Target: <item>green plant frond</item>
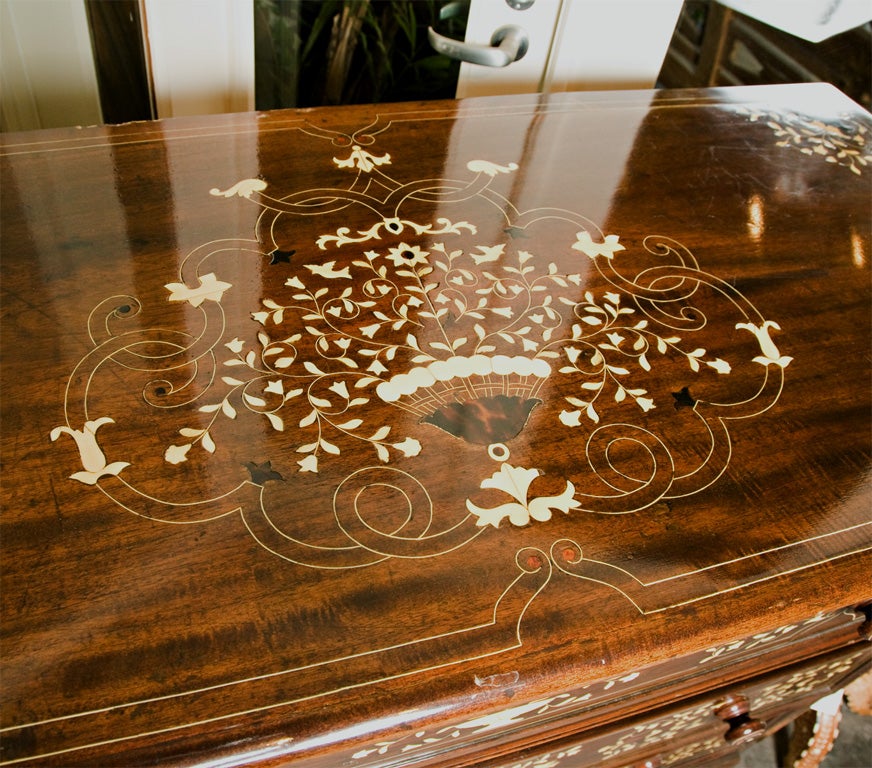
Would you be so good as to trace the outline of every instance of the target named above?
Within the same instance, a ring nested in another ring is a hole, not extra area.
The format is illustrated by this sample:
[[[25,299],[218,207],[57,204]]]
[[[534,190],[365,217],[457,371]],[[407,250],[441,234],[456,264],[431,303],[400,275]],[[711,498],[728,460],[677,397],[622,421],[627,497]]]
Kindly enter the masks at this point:
[[[440,32],[462,38],[465,18],[439,20],[439,10],[446,0],[254,0],[256,24],[256,85],[258,108],[272,108],[284,106],[314,106],[325,103],[325,97],[335,103],[364,103],[453,97],[460,63],[435,54],[430,47],[426,34],[426,26],[438,24]],[[330,44],[345,39],[336,59],[337,52]],[[348,38],[348,23],[360,25]]]

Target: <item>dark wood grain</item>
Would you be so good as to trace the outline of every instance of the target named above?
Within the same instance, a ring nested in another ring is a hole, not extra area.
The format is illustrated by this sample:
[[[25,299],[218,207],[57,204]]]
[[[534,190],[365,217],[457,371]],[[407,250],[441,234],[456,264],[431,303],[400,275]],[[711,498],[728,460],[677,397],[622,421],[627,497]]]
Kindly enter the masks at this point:
[[[865,627],[870,543],[869,116],[830,87],[816,86],[532,97],[189,118],[138,125],[3,136],[2,149],[2,604],[2,761],[21,765],[294,764],[317,766],[520,765],[564,746],[586,764],[674,760],[654,741],[632,755],[626,744],[636,725],[673,722],[689,765],[734,725],[756,737],[868,665]],[[715,714],[730,695],[751,705],[731,719]],[[735,749],[722,739],[709,753],[717,760]]]
[[[139,4],[131,0],[113,0],[109,2],[87,0],[85,4],[92,41],[96,76],[98,81],[103,122],[113,124],[153,118],[156,113],[152,103],[146,59],[143,43],[143,32]]]

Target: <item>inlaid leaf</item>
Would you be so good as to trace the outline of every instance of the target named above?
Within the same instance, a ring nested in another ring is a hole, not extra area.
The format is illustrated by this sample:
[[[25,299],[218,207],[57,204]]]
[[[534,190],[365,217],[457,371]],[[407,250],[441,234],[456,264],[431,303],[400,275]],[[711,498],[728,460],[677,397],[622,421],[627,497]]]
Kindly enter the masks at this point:
[[[305,361],[304,364],[305,369],[311,373],[318,375],[327,375],[313,363],[310,361]]]
[[[192,446],[191,444],[185,444],[183,445],[171,445],[166,449],[164,458],[168,462],[174,464],[178,464],[188,460],[186,455]]]
[[[340,449],[336,446],[326,440],[322,438],[319,442],[321,448],[326,452],[331,454],[336,455],[340,454]]]
[[[360,426],[363,422],[363,419],[355,418],[341,424],[338,424],[337,427],[344,430],[353,430]]]

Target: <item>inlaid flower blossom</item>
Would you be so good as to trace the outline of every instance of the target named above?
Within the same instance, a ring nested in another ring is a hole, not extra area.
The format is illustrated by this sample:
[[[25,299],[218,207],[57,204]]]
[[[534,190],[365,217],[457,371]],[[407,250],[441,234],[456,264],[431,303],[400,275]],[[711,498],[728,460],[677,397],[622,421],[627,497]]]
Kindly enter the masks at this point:
[[[170,283],[165,286],[170,292],[169,301],[188,301],[193,307],[198,307],[206,300],[220,302],[225,291],[232,287],[231,284],[218,280],[214,272],[199,276],[199,286],[193,288],[183,283]]]
[[[377,166],[390,164],[390,155],[375,156],[358,145],[351,146],[351,153],[348,158],[333,158],[334,163],[340,168],[354,168],[365,173],[369,173]]]
[[[514,525],[521,526],[528,524],[532,520],[543,522],[551,519],[553,511],[561,511],[565,513],[580,506],[579,502],[574,499],[575,490],[573,484],[567,481],[564,491],[558,496],[531,497],[530,486],[540,473],[538,469],[527,469],[503,463],[498,471],[481,483],[481,488],[499,490],[514,498],[514,502],[508,502],[492,508],[484,508],[467,499],[466,505],[468,510],[478,517],[477,526],[491,525],[498,528],[501,521],[506,518]]]
[[[386,258],[392,261],[396,267],[412,267],[421,264],[426,263],[428,254],[417,245],[411,245],[401,242],[398,246],[389,248]]]
[[[599,243],[593,241],[590,233],[587,230],[578,232],[576,236],[579,240],[571,247],[584,253],[593,259],[599,256],[603,256],[608,259],[611,260],[617,252],[625,250],[625,246],[618,242],[619,238],[617,235],[609,235],[604,238],[603,242]]]

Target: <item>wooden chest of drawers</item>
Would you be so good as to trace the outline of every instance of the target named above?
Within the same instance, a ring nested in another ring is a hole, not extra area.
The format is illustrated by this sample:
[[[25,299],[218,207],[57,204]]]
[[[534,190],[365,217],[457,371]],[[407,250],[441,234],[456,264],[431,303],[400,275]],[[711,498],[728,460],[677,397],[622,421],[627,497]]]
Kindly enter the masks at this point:
[[[868,667],[870,513],[870,116],[827,85],[713,90],[525,97],[236,115],[6,136],[2,139],[2,711],[0,761],[5,765],[115,765],[488,766],[492,768],[729,764],[743,744],[775,729]]]

